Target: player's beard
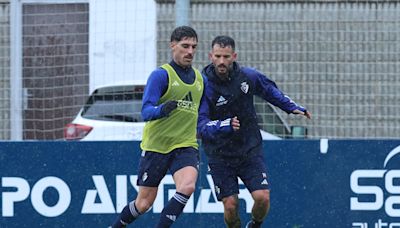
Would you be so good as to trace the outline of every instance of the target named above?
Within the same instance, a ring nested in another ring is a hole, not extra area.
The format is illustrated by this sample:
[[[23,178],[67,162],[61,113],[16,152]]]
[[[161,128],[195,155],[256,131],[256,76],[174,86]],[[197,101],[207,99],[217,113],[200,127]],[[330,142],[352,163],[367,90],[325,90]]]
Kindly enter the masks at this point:
[[[221,64],[217,66],[216,71],[217,74],[221,80],[227,80],[229,76],[229,67],[223,64]]]

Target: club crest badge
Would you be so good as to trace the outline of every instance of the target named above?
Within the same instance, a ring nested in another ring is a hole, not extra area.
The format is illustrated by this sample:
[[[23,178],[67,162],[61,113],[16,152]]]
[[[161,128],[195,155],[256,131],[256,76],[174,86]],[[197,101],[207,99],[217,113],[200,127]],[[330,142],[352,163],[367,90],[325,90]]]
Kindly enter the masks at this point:
[[[215,188],[215,192],[218,194],[220,194],[220,188],[216,185],[213,187]]]
[[[201,91],[202,89],[202,87],[200,83],[198,82],[196,82],[196,87],[198,91]]]
[[[243,91],[246,95],[247,94],[249,89],[249,84],[248,86],[247,82],[243,82],[241,83],[241,87],[242,93]]]

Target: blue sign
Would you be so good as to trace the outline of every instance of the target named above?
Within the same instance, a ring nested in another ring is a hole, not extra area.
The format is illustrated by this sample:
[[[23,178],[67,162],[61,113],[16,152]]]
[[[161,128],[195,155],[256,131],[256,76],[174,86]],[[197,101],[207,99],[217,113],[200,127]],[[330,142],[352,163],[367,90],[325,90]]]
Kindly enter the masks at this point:
[[[271,190],[271,210],[264,224],[265,227],[285,228],[334,227],[368,228],[377,227],[400,228],[400,140],[280,140],[264,142],[265,153]],[[114,220],[118,212],[131,200],[135,198],[138,190],[137,181],[137,167],[140,154],[139,142],[0,142],[0,205],[0,227],[108,227]],[[224,227],[222,203],[216,201],[211,176],[207,173],[206,158],[201,152],[201,165],[197,188],[174,227]],[[174,184],[171,175],[167,175],[161,183],[156,201],[150,211],[135,221],[135,227],[153,227],[158,219],[159,214],[166,203],[175,192]],[[250,219],[252,201],[250,193],[243,186],[240,192],[241,206],[240,213],[243,225]]]

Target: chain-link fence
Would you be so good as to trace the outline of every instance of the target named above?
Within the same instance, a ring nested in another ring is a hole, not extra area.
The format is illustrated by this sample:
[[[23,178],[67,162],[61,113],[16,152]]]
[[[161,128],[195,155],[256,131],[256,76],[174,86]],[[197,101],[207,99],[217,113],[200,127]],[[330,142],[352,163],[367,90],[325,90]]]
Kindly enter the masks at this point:
[[[312,121],[281,113],[284,120],[291,126],[306,126],[310,138],[328,137],[333,138],[396,138],[400,136],[399,126],[400,118],[397,114],[400,109],[398,102],[400,82],[400,3],[396,1],[251,1],[214,2],[209,1],[197,1],[191,7],[191,24],[200,34],[200,44],[196,60],[197,66],[201,67],[208,63],[207,55],[211,41],[216,35],[225,34],[232,36],[237,42],[238,58],[242,65],[254,67],[263,72],[276,82],[282,90],[298,103],[307,107],[313,114]],[[159,47],[158,51],[159,63],[168,61],[168,33],[174,26],[174,4],[167,1],[160,1],[158,12]],[[269,107],[258,107],[262,128],[270,128],[267,114],[262,112]],[[265,106],[264,102],[257,100],[257,106]]]
[[[199,32],[199,43],[194,65],[200,69],[209,63],[208,56],[212,39],[219,34],[231,35],[237,42],[238,59],[240,64],[256,68],[275,81],[280,89],[298,103],[308,108],[313,115],[312,121],[280,112],[259,99],[256,102],[261,128],[286,138],[291,126],[303,126],[308,128],[308,138],[398,138],[400,130],[398,113],[400,106],[397,101],[400,97],[398,90],[400,86],[400,1],[222,1],[192,0],[190,7],[190,23]],[[55,4],[51,1],[21,1],[20,23],[14,23],[18,19],[10,9],[10,4],[17,3],[3,0],[0,4],[0,140],[8,140],[16,130],[14,125],[22,125],[22,139],[61,139],[63,127],[75,116],[89,94],[90,72],[102,73],[102,69],[98,69],[90,63],[90,49],[95,47],[97,52],[92,55],[92,60],[103,55],[98,50],[118,49],[106,63],[115,65],[110,70],[103,72],[105,78],[114,77],[128,72],[129,63],[136,55],[127,49],[136,41],[137,35],[132,32],[129,45],[115,37],[131,29],[131,21],[121,21],[120,16],[127,14],[126,9],[140,1],[118,0],[112,3],[104,1],[68,1]],[[150,49],[142,53],[156,53],[157,65],[170,61],[169,36],[175,25],[175,0],[156,1],[156,38],[149,38],[148,43],[157,42],[156,50]],[[92,14],[101,4],[106,12],[126,8],[120,12],[114,12],[112,18]],[[22,32],[20,45],[14,46],[12,29]],[[106,43],[104,37],[114,37],[114,42]],[[19,61],[15,60],[12,53],[21,53]],[[21,85],[12,83],[16,77],[20,77]],[[20,107],[15,105],[14,99],[20,99]],[[134,20],[145,20],[141,17],[130,17]],[[124,59],[122,68],[118,58]],[[10,25],[22,26],[16,28]]]

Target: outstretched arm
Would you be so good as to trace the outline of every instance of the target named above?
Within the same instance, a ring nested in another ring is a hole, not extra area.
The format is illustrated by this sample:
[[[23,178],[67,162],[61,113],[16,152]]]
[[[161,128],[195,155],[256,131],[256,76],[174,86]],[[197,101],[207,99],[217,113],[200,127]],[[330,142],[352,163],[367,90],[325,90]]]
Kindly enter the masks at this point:
[[[268,102],[278,107],[282,110],[289,114],[296,114],[303,115],[309,119],[311,118],[311,113],[305,108],[295,103],[290,97],[286,95],[281,91],[280,91],[275,82],[271,80],[266,76],[258,71],[250,68],[246,68],[245,70],[251,81],[253,81],[256,88],[255,91],[256,94]]]
[[[296,109],[291,113],[296,114],[303,115],[309,119],[311,119],[311,113],[309,111],[305,110],[304,112],[297,109]]]

